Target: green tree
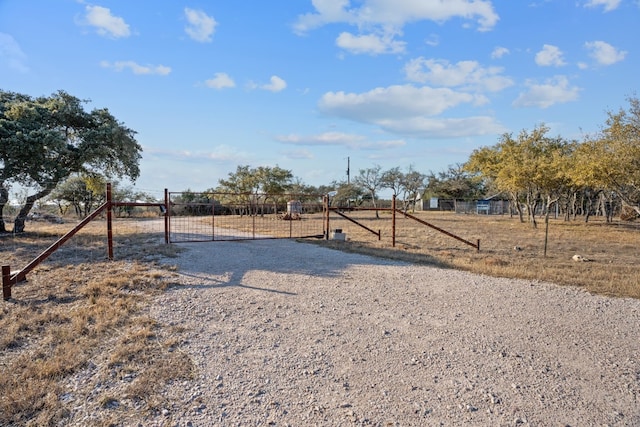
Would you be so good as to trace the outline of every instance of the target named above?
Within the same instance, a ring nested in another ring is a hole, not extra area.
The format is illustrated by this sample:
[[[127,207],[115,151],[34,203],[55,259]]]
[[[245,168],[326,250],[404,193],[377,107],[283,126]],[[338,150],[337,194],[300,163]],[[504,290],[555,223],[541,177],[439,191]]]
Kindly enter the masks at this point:
[[[462,164],[450,165],[446,170],[436,173],[430,172],[427,177],[426,192],[431,196],[445,199],[464,200],[475,200],[480,199],[486,195],[486,188],[483,180],[480,176],[467,172]]]
[[[139,163],[142,149],[135,139],[135,132],[116,120],[107,109],[95,109],[90,112],[84,111],[83,104],[87,102],[60,91],[48,97],[33,98],[26,95],[0,91],[0,218],[5,204],[8,190],[12,184],[20,184],[32,190],[14,220],[13,232],[23,232],[27,215],[37,201],[49,195],[57,185],[75,173],[102,174],[109,178],[126,176],[135,181],[139,175]],[[0,232],[6,232],[5,223],[0,219]]]
[[[353,183],[348,183],[345,180],[341,181],[333,181],[331,187],[336,194],[329,199],[332,206],[343,207],[349,207],[362,204],[364,192],[362,188]]]
[[[637,97],[628,98],[629,106],[628,110],[621,109],[617,112],[609,112],[605,128],[598,135],[588,138],[579,148],[577,154],[580,160],[576,162],[577,167],[574,173],[574,178],[583,185],[615,192],[623,203],[640,214],[640,101]]]
[[[547,136],[549,128],[544,125],[539,125],[530,132],[523,130],[514,138],[512,134],[504,134],[496,145],[492,147],[483,147],[474,151],[465,165],[465,170],[474,173],[479,173],[499,190],[509,194],[513,203],[518,210],[520,220],[524,221],[521,206],[522,201],[526,206],[529,219],[534,227],[538,227],[535,216],[540,205],[545,204],[546,211],[559,196],[559,192],[568,184],[568,176],[566,172],[566,165],[571,152],[569,144],[561,138],[551,138]]]
[[[276,165],[275,167],[269,167],[261,166],[257,168],[255,172],[258,178],[259,190],[262,194],[257,197],[261,205],[261,213],[263,214],[268,201],[273,202],[273,209],[274,213],[278,213],[278,203],[286,205],[288,196],[284,193],[288,192],[292,189],[293,175],[291,171],[283,169]]]
[[[75,214],[80,218],[84,218],[91,213],[92,210],[105,201],[105,189],[106,183],[103,177],[82,175],[75,175],[70,177],[56,187],[47,198],[58,204],[60,214],[64,215],[67,211],[69,207],[73,207]]]
[[[261,166],[255,169],[254,173],[257,177],[258,186],[257,191],[267,194],[280,194],[291,190],[293,179],[292,171],[281,168],[277,165],[275,167]]]
[[[293,181],[293,175],[291,171],[283,169],[276,165],[275,167],[262,166],[257,168],[252,168],[248,165],[239,165],[235,172],[230,172],[227,179],[219,179],[218,191],[229,193],[229,197],[236,203],[243,207],[239,209],[242,215],[247,207],[249,214],[257,214],[259,205],[262,209],[262,213],[267,200],[271,198],[275,203],[280,202],[275,196],[280,195],[291,189]]]

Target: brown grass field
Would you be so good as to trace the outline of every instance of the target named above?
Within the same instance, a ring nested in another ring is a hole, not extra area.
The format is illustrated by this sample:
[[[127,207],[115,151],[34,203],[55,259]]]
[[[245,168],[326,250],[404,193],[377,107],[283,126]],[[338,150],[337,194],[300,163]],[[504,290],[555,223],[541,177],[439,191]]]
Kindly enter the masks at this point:
[[[139,414],[154,413],[162,404],[161,385],[167,382],[192,378],[193,365],[180,351],[172,351],[177,344],[163,336],[163,327],[144,313],[150,300],[172,282],[174,268],[155,262],[162,257],[172,257],[181,245],[165,245],[157,234],[163,230],[137,226],[135,221],[115,227],[115,261],[106,260],[106,235],[104,221],[95,221],[28,276],[28,282],[14,287],[12,301],[0,302],[0,425],[59,425],[69,413],[71,404],[61,404],[60,396],[65,396],[64,381],[98,359],[104,361],[104,369],[98,370],[97,379],[106,383],[113,377],[134,376],[127,389],[120,391],[139,408]],[[640,224],[624,222],[605,223],[601,218],[592,218],[589,223],[551,219],[547,253],[544,257],[544,222],[537,229],[508,216],[461,215],[445,212],[423,212],[415,214],[423,220],[474,243],[479,239],[482,247],[479,251],[439,232],[398,214],[396,225],[396,246],[392,246],[390,212],[382,212],[378,220],[370,210],[346,213],[358,222],[382,233],[381,240],[353,223],[332,214],[329,229],[343,229],[348,241],[304,240],[333,248],[449,268],[457,268],[487,275],[528,279],[582,287],[587,291],[617,297],[640,298]],[[0,236],[0,261],[19,269],[73,225],[28,223],[27,233],[16,236]],[[294,224],[274,218],[265,218],[257,222],[250,218],[216,217],[216,226],[238,229],[258,227],[257,232],[266,233],[268,227],[293,225],[322,232],[321,217],[304,218]],[[103,388],[99,398],[107,408],[116,398],[108,388]],[[101,425],[117,425],[123,414],[114,409]],[[587,262],[572,261],[574,254],[583,255]]]
[[[530,223],[520,223],[517,217],[457,214],[446,212],[416,214],[422,219],[436,226],[474,243],[480,239],[480,252],[430,228],[398,215],[396,221],[396,247],[392,248],[390,220],[377,220],[370,214],[363,215],[363,223],[373,229],[382,229],[382,239],[378,242],[375,237],[359,227],[344,220],[339,228],[338,221],[332,219],[330,229],[343,228],[350,240],[345,247],[350,249],[381,256],[404,259],[411,262],[426,262],[445,267],[462,269],[476,273],[501,277],[523,278],[581,287],[591,292],[620,297],[640,298],[640,224],[624,222],[605,223],[601,218],[592,219],[587,223],[579,220],[566,222],[560,219],[550,219],[546,256],[544,255],[545,235],[545,225],[543,220],[539,220],[538,228],[533,228]],[[571,258],[577,254],[585,258],[588,262],[576,262]]]

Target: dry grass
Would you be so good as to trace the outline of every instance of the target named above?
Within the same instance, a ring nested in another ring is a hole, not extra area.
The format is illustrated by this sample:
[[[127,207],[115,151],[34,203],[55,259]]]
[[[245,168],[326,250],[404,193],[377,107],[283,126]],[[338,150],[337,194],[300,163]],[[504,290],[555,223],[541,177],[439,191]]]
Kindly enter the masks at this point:
[[[154,263],[156,257],[174,255],[180,246],[167,245],[135,223],[119,224],[115,238],[117,261],[106,261],[104,222],[97,221],[65,245],[49,260],[29,275],[29,281],[14,288],[14,301],[0,304],[0,425],[63,425],[75,406],[88,404],[88,392],[96,406],[109,409],[106,418],[91,419],[93,425],[118,425],[133,414],[139,422],[147,414],[156,413],[167,404],[162,393],[164,385],[193,378],[193,364],[170,336],[170,328],[157,324],[144,313],[149,300],[171,282],[173,271]],[[313,242],[338,249],[450,268],[457,268],[488,275],[538,280],[580,286],[589,291],[620,297],[640,298],[640,224],[617,222],[609,225],[596,218],[589,223],[551,220],[547,256],[543,255],[544,223],[537,229],[507,216],[480,216],[435,212],[417,213],[420,218],[472,242],[481,239],[481,251],[476,250],[421,224],[398,215],[396,227],[396,246],[392,246],[390,212],[376,219],[373,212],[349,212],[350,217],[383,234],[381,240],[351,222],[332,215],[329,229],[342,228],[349,238],[346,242],[318,240]],[[20,268],[71,227],[67,224],[31,226],[24,235],[0,237],[0,257],[2,264]],[[69,399],[69,380],[90,370],[85,391],[79,390]],[[311,228],[323,230],[320,216],[305,219]],[[578,263],[571,259],[577,253],[591,261]],[[216,226],[223,226],[225,218],[216,217]],[[234,218],[233,228],[242,227]]]
[[[120,414],[134,406],[139,417],[158,410],[158,402],[162,402],[162,387],[171,381],[191,377],[192,364],[162,332],[163,328],[145,315],[149,299],[167,286],[173,275],[171,268],[162,267],[148,260],[149,254],[171,255],[177,248],[151,242],[148,235],[123,233],[116,237],[116,251],[121,261],[106,261],[104,232],[90,229],[75,237],[48,261],[28,275],[28,281],[13,288],[14,300],[0,304],[0,425],[63,425],[75,406],[84,402],[92,392],[98,402],[119,402],[109,418],[90,421],[99,425],[116,425]],[[19,268],[53,242],[61,233],[57,226],[43,227],[20,236],[5,236],[0,241],[0,256],[3,262]],[[70,393],[66,386],[71,378],[93,367],[94,371],[87,380],[86,390],[76,390]],[[101,389],[96,385],[110,383],[120,392],[113,397],[109,389]],[[99,261],[79,262],[94,249],[102,255],[92,254]],[[124,383],[119,380],[128,375],[129,379]],[[126,384],[121,390],[114,385]]]
[[[347,234],[348,242],[331,241],[319,243],[335,248],[419,263],[426,263],[448,268],[456,268],[492,276],[530,279],[582,287],[591,292],[620,297],[640,298],[640,224],[619,222],[607,224],[600,218],[591,219],[589,224],[579,220],[567,222],[560,219],[551,219],[549,226],[547,257],[543,256],[545,232],[543,221],[536,230],[528,223],[520,223],[518,219],[504,216],[468,215],[445,212],[419,212],[415,214],[421,219],[474,243],[479,239],[481,248],[479,252],[469,246],[399,214],[396,220],[396,246],[392,246],[391,213],[385,212],[378,220],[371,212],[351,212],[350,216],[370,228],[382,231],[382,238],[379,242],[376,236],[344,219],[331,215],[330,229],[340,228]],[[571,258],[576,254],[583,256],[589,262],[576,262]]]

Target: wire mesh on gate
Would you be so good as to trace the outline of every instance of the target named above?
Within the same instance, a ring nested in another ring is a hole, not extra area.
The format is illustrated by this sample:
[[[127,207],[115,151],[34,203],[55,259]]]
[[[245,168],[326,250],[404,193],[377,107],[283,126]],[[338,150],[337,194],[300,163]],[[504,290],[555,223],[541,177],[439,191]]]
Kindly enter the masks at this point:
[[[324,208],[323,195],[209,193],[174,192],[168,193],[170,209],[169,214],[169,239],[171,243],[187,242],[287,238],[304,238],[313,237],[320,238],[324,236]]]

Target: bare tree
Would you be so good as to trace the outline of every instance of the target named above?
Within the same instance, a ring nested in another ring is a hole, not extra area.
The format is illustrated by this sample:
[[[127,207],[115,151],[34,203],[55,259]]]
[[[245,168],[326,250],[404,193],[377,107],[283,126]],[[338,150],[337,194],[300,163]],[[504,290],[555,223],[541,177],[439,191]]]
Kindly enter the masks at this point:
[[[363,169],[359,170],[359,175],[354,178],[354,183],[367,191],[371,198],[373,207],[377,208],[376,202],[377,196],[377,190],[382,187],[382,179],[381,166],[376,164],[373,168]],[[379,213],[376,209],[375,213],[377,218],[379,218]]]

